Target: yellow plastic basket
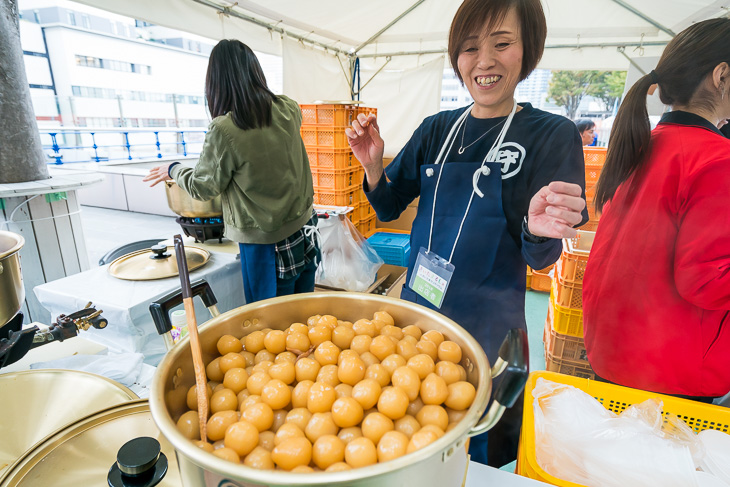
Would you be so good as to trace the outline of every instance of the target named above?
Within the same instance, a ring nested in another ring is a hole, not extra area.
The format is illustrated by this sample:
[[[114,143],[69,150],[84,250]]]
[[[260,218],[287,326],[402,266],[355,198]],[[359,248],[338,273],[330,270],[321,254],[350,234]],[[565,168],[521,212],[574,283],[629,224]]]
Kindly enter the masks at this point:
[[[603,406],[612,411],[618,413],[633,405],[655,397],[661,399],[664,405],[664,413],[671,413],[679,417],[696,432],[712,429],[730,434],[730,409],[645,391],[615,385],[588,379],[584,379],[546,371],[531,372],[525,387],[523,421],[517,460],[517,471],[519,475],[554,485],[568,487],[582,487],[578,484],[559,479],[545,472],[537,463],[535,449],[535,433],[532,392],[535,387],[537,379],[541,377],[547,380],[576,387],[596,398]]]
[[[553,326],[556,332],[563,334],[581,338],[584,336],[583,319],[583,310],[566,307],[557,304],[556,295],[557,297],[557,282],[553,281],[550,297],[550,305],[553,311]]]

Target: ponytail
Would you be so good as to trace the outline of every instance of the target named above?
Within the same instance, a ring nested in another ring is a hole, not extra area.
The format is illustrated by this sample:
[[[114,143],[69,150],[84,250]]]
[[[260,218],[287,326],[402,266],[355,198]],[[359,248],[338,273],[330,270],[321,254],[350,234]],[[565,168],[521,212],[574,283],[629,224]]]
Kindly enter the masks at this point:
[[[611,200],[619,186],[642,168],[645,162],[649,149],[651,137],[651,127],[647,110],[647,95],[657,75],[653,72],[638,80],[629,91],[619,109],[612,127],[606,159],[596,189],[595,208],[599,213],[605,204]]]
[[[611,132],[606,161],[596,188],[595,209],[600,212],[606,203],[612,199],[620,185],[634,176],[634,183],[639,181],[639,174],[644,166],[650,150],[651,130],[646,104],[648,91],[653,84],[659,84],[659,96],[664,105],[679,106],[686,108],[713,108],[720,100],[717,94],[708,92],[701,85],[720,63],[730,63],[730,19],[718,18],[695,23],[674,37],[666,47],[654,71],[639,79],[628,92],[618,112]]]

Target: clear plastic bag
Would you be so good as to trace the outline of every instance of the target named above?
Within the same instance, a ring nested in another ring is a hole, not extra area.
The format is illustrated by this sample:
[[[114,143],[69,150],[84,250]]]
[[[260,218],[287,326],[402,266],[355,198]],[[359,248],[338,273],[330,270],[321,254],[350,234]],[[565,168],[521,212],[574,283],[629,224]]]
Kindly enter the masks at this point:
[[[379,268],[384,262],[377,254],[373,248],[344,215],[333,215],[328,218],[318,220],[318,228],[322,237],[321,249],[322,260],[317,270],[316,279],[317,284],[353,291],[366,291],[375,280]]]
[[[592,487],[623,487],[632,486],[697,487],[692,450],[698,442],[694,433],[676,417],[669,419],[669,426],[665,428],[662,416],[662,402],[655,399],[630,407],[620,416],[606,409],[591,396],[574,387],[539,379],[533,392],[536,442],[536,457],[540,466],[548,473],[558,478]]]

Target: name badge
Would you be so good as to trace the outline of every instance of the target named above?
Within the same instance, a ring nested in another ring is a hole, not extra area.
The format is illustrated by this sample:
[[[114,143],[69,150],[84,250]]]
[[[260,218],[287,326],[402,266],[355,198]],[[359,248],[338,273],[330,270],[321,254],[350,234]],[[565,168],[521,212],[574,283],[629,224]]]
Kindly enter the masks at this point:
[[[419,251],[409,283],[411,289],[430,303],[440,309],[454,271],[454,265],[433,252],[429,252],[425,248],[421,247]]]

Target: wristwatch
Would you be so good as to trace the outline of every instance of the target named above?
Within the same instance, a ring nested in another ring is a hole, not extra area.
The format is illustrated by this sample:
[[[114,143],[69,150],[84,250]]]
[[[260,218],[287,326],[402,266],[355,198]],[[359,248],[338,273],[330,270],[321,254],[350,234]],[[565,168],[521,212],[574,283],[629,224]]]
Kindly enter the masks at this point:
[[[528,242],[536,244],[546,243],[551,238],[547,237],[535,236],[529,230],[528,221],[527,216],[525,216],[522,223],[522,231],[524,235],[524,239]]]

